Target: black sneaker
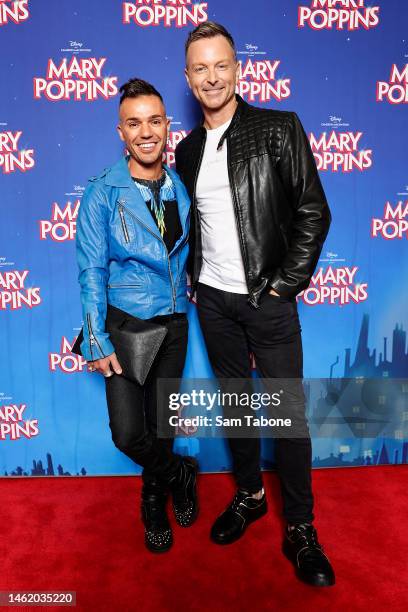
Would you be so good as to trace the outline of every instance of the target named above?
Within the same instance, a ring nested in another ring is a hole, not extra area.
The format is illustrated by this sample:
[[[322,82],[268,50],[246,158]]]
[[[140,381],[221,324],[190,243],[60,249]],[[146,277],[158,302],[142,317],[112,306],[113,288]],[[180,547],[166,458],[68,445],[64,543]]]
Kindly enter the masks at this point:
[[[265,515],[267,511],[267,503],[265,494],[258,500],[253,498],[251,494],[243,490],[238,490],[229,506],[216,520],[211,530],[210,537],[215,543],[222,544],[228,544],[236,541],[243,535],[249,524]]]
[[[176,520],[179,525],[183,527],[188,527],[194,523],[198,515],[199,509],[197,495],[197,486],[196,486],[198,467],[198,463],[194,458],[186,456],[182,458],[178,472],[169,482],[169,486],[172,493],[173,501],[173,508]]]
[[[331,586],[335,584],[335,574],[328,558],[323,551],[323,547],[318,542],[316,529],[310,523],[303,523],[295,526],[293,530],[286,529],[285,538],[283,544],[283,552],[287,557],[295,566],[297,576],[303,581],[314,586]]]
[[[145,546],[152,552],[164,552],[169,550],[173,543],[172,531],[168,519],[166,508],[167,494],[162,488],[154,486],[154,483],[143,484],[142,495],[141,514],[145,529]]]

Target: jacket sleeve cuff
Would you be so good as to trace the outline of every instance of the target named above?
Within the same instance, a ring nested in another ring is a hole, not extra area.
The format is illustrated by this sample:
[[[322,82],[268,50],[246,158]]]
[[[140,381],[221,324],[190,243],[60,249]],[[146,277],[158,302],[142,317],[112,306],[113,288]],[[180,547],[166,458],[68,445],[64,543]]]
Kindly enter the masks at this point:
[[[301,290],[297,285],[293,286],[290,285],[286,282],[276,273],[269,281],[268,285],[270,289],[272,289],[282,297],[285,298],[292,298],[296,296]]]
[[[93,344],[91,344],[89,337],[86,337],[81,344],[80,347],[82,355],[87,361],[94,361],[106,357],[115,352],[115,349],[108,337],[104,338],[99,337],[95,339]]]

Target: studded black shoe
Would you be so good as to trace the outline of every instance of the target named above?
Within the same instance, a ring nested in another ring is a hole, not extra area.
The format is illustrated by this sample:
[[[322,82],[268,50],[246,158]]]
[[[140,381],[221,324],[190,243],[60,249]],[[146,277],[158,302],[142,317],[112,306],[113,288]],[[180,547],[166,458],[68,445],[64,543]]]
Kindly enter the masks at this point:
[[[193,457],[182,457],[180,467],[177,473],[169,482],[169,486],[171,490],[173,498],[173,508],[176,520],[179,525],[183,527],[188,527],[193,524],[197,517],[199,510],[196,486],[198,467],[198,463]]]
[[[292,531],[286,530],[285,538],[283,544],[283,551],[289,560],[294,564],[297,576],[303,581],[314,586],[331,586],[335,584],[335,574],[329,560],[318,541],[316,529],[310,523],[296,525]]]
[[[229,506],[216,520],[210,532],[210,536],[213,541],[218,544],[228,544],[236,541],[243,535],[249,524],[265,515],[267,511],[267,503],[265,494],[258,500],[252,497],[250,493],[242,490],[238,490]]]
[[[168,520],[166,509],[167,494],[161,489],[154,486],[154,484],[143,484],[142,495],[141,514],[145,529],[145,545],[150,551],[155,553],[168,551],[171,547],[173,543],[173,539],[171,527]]]

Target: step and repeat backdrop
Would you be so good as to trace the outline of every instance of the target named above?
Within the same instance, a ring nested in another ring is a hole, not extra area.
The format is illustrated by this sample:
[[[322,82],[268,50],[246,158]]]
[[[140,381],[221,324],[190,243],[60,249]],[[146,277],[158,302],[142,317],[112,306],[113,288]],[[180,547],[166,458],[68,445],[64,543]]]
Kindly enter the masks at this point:
[[[189,31],[207,18],[225,24],[236,40],[241,70],[238,92],[252,105],[298,112],[308,135],[333,214],[332,227],[309,288],[297,297],[305,350],[305,377],[322,380],[319,396],[308,394],[308,417],[313,424],[341,423],[341,435],[313,437],[314,467],[408,463],[408,408],[407,299],[408,173],[406,147],[408,130],[408,45],[406,0],[230,0],[58,0],[0,0],[0,167],[1,197],[0,253],[0,475],[135,474],[139,469],[112,445],[102,377],[88,372],[85,361],[70,351],[82,325],[75,255],[76,219],[88,178],[114,163],[124,153],[116,133],[119,85],[136,75],[153,83],[163,95],[172,122],[166,157],[172,167],[176,145],[199,120],[199,110],[184,80],[184,42]],[[177,439],[178,450],[198,457],[203,471],[229,470],[230,460],[225,440],[190,438]],[[211,372],[193,304],[189,303],[190,337],[185,376],[207,378]],[[273,446],[270,440],[263,444],[262,459],[265,468],[273,466]],[[393,416],[396,426],[374,432],[371,425]],[[350,390],[349,379],[361,381],[361,393]]]

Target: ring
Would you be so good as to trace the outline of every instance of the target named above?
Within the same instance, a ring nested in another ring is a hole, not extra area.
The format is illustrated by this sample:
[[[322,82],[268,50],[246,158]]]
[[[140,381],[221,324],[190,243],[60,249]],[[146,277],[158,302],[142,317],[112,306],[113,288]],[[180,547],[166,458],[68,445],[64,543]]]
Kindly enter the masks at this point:
[[[107,374],[104,374],[104,377],[107,378],[112,376],[114,374],[111,372]]]

